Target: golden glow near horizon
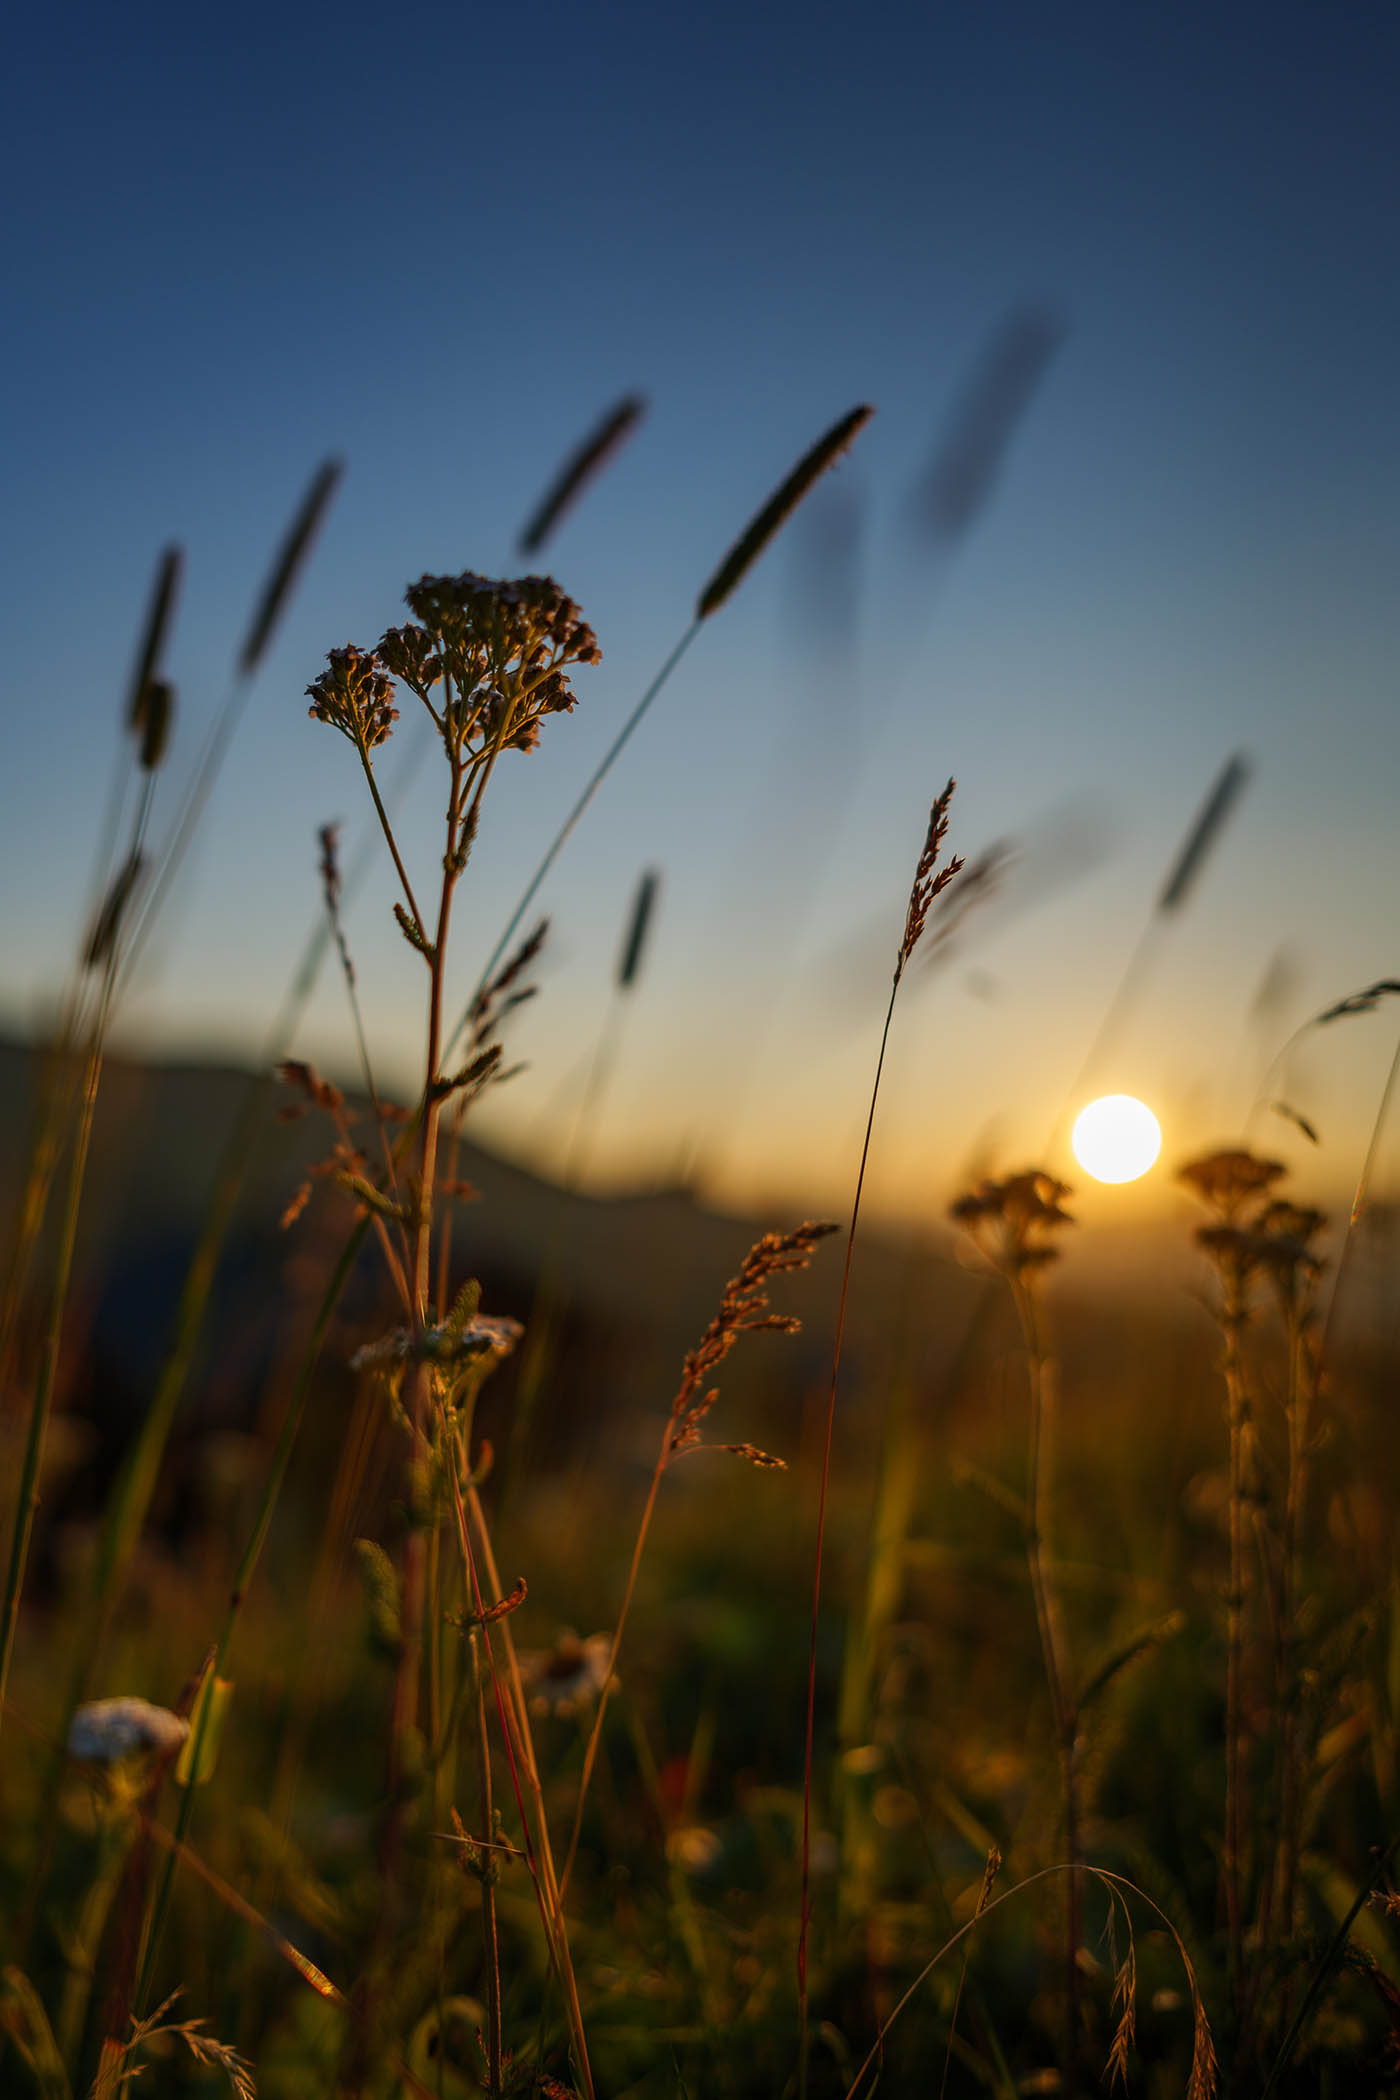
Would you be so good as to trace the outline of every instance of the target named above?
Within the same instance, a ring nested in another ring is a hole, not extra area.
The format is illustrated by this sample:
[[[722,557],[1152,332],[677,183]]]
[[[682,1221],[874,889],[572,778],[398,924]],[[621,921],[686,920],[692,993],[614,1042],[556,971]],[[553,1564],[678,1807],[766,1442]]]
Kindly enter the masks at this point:
[[[1125,1183],[1139,1178],[1154,1164],[1161,1150],[1161,1131],[1156,1117],[1143,1102],[1127,1094],[1104,1096],[1086,1106],[1075,1121],[1071,1141],[1076,1161],[1090,1176],[1104,1183]]]

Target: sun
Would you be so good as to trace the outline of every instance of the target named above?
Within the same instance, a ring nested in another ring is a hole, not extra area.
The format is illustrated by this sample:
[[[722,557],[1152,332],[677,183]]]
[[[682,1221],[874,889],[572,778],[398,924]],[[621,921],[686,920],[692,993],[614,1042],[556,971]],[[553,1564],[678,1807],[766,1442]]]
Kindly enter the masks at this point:
[[[1084,1108],[1074,1123],[1071,1141],[1076,1160],[1089,1175],[1104,1183],[1125,1183],[1141,1177],[1155,1162],[1161,1149],[1161,1131],[1156,1117],[1144,1103],[1132,1096],[1117,1094],[1099,1098]]]

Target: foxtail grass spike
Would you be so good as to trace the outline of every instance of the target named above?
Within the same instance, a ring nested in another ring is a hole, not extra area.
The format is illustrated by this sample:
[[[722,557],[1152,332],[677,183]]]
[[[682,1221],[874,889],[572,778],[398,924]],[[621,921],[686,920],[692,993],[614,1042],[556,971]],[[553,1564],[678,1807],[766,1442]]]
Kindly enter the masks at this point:
[[[86,969],[93,969],[107,960],[113,949],[128,905],[146,866],[145,856],[136,850],[127,859],[112,882],[84,949],[83,964]]]
[[[140,733],[139,763],[144,772],[151,773],[159,768],[168,747],[175,709],[175,689],[166,679],[152,678],[147,681],[142,690],[137,718],[132,724]]]
[[[183,570],[183,550],[173,543],[162,554],[140,646],[134,665],[125,712],[127,726],[139,734],[143,729],[146,689],[158,670],[172,619]]]
[[[343,462],[335,458],[327,460],[318,471],[278,553],[251,622],[238,662],[240,677],[250,678],[258,667],[343,474]]]
[[[630,989],[639,974],[660,882],[659,871],[648,868],[641,877],[636,890],[627,934],[618,968],[617,981],[619,989]]]
[[[1200,812],[1158,899],[1158,912],[1174,912],[1185,903],[1249,776],[1249,765],[1243,754],[1236,753],[1227,761]]]
[[[841,456],[874,413],[873,406],[860,405],[844,416],[807,452],[736,541],[702,591],[697,602],[696,619],[701,622],[722,606],[770,541],[823,473]]]
[[[984,350],[951,428],[945,433],[914,496],[914,514],[922,530],[945,542],[959,538],[970,528],[992,492],[1013,434],[1062,338],[1062,327],[1052,315],[1033,307],[1013,313],[1003,321]]]
[[[521,554],[535,554],[545,543],[591,479],[598,474],[629,437],[646,412],[647,402],[642,395],[628,394],[613,407],[579,447],[570,454],[521,533],[518,544]]]

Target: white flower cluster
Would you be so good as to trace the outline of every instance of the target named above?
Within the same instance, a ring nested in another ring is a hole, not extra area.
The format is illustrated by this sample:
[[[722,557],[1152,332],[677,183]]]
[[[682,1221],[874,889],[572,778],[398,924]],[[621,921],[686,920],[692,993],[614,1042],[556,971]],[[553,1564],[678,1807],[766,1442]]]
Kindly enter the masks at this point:
[[[153,1752],[169,1754],[177,1750],[189,1735],[189,1723],[172,1712],[135,1697],[123,1696],[85,1704],[76,1709],[68,1732],[67,1747],[73,1758],[92,1765],[115,1765],[133,1757]]]

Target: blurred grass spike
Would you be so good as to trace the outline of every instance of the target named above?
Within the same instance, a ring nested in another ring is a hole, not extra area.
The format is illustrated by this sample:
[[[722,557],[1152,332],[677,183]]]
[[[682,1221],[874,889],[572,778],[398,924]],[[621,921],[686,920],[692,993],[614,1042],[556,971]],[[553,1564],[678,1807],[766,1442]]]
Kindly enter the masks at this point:
[[[139,737],[139,764],[146,773],[154,772],[160,765],[167,749],[174,715],[175,689],[166,679],[152,678],[144,685],[138,698],[132,725]]]
[[[592,432],[566,460],[520,534],[518,545],[521,554],[534,554],[541,548],[590,481],[598,474],[625,443],[645,415],[647,402],[641,394],[628,394],[609,410]]]
[[[1007,315],[986,344],[952,423],[915,489],[911,508],[918,526],[931,537],[946,542],[963,536],[991,495],[1013,434],[1064,336],[1063,325],[1046,309],[1028,306]]]
[[[184,552],[178,544],[172,544],[162,553],[145,625],[135,661],[125,712],[127,726],[138,734],[142,732],[147,691],[160,666],[183,574]]]
[[[146,855],[134,851],[114,877],[83,950],[84,969],[91,970],[107,961],[113,952],[125,913],[147,865]]]
[[[660,884],[660,872],[655,869],[646,869],[640,877],[635,894],[627,933],[618,967],[617,982],[619,989],[630,989],[639,974],[646,947],[650,924]]]
[[[250,679],[261,663],[286,602],[296,582],[345,470],[342,459],[331,457],[318,470],[282,544],[259,599],[237,662],[240,677]]]
[[[696,619],[702,622],[725,603],[758,557],[821,476],[843,454],[875,412],[871,405],[861,405],[848,412],[805,454],[734,543],[701,592],[697,602]]]
[[[1187,900],[1249,777],[1250,767],[1243,753],[1235,753],[1229,758],[1215,782],[1169,874],[1158,899],[1158,912],[1167,913],[1179,909]]]

